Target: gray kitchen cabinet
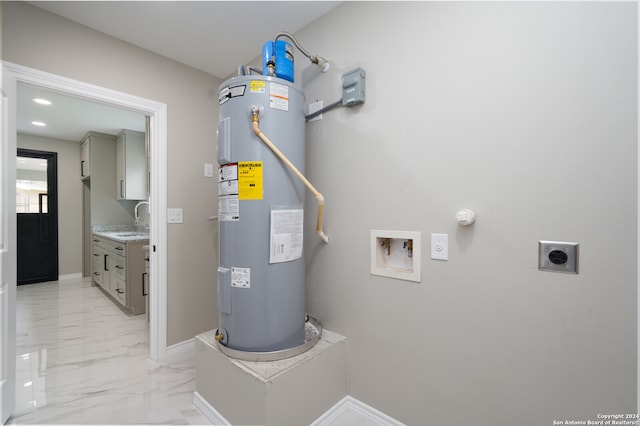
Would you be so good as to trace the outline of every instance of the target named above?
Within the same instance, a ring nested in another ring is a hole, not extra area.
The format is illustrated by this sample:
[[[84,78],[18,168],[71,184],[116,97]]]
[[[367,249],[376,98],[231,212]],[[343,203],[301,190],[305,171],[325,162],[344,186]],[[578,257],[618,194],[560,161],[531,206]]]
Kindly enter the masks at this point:
[[[90,177],[91,166],[91,162],[90,139],[88,136],[81,144],[81,179],[84,180]]]
[[[134,316],[146,313],[146,306],[142,277],[145,271],[145,257],[143,246],[148,244],[148,240],[122,242],[99,235],[93,233],[93,281],[124,308]]]
[[[88,162],[83,166],[89,175],[82,178],[83,204],[83,276],[92,276],[92,237],[94,225],[115,224],[128,224],[133,223],[134,219],[133,211],[136,201],[130,200],[117,200],[116,182],[116,136],[98,132],[90,131],[81,139],[81,145],[86,147],[85,155],[89,156]]]
[[[144,200],[148,198],[147,193],[147,159],[144,133],[128,130],[124,130],[117,135],[116,142],[116,198],[119,200]]]

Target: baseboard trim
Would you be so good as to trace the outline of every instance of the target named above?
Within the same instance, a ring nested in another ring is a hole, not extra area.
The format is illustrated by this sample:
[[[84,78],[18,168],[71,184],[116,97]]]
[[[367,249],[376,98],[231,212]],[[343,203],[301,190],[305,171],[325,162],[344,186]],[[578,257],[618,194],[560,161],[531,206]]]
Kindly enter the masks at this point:
[[[196,410],[201,414],[209,421],[211,425],[221,425],[228,426],[231,424],[212,406],[195,390],[193,398],[193,404]]]
[[[368,405],[350,396],[346,396],[313,422],[310,426],[330,426],[339,420],[340,416],[347,415],[348,410],[354,412],[358,419],[358,424],[365,424],[373,426],[407,426],[400,422]],[[230,422],[223,417],[213,406],[196,391],[193,396],[193,404],[195,409],[209,421],[211,425],[217,425],[230,426]],[[339,422],[336,424],[345,424]]]
[[[170,357],[192,351],[195,349],[195,342],[194,338],[189,339],[167,347],[166,352],[166,357]]]
[[[345,415],[346,411],[353,411],[361,420],[361,424],[385,426],[405,426],[404,424],[366,404],[350,396],[346,396],[311,424],[311,426],[331,426],[341,415]],[[367,422],[362,422],[365,418]]]
[[[81,272],[79,273],[70,274],[60,275],[58,277],[58,281],[65,281],[78,279],[82,279],[82,274]]]

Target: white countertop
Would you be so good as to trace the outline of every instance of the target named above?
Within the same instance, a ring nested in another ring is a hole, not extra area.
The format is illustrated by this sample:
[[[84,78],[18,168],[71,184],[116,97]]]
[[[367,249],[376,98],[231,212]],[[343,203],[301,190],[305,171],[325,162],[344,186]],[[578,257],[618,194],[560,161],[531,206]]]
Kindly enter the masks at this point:
[[[111,231],[107,232],[95,231],[93,233],[96,235],[122,242],[128,242],[149,241],[149,233],[144,233],[128,231]]]

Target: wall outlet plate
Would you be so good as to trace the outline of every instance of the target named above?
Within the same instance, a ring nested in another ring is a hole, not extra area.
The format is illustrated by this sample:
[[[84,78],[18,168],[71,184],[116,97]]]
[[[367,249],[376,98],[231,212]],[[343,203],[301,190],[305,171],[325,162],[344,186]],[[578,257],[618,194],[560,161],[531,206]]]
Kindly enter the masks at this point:
[[[538,269],[542,271],[560,272],[578,274],[578,254],[579,244],[574,242],[546,241],[542,240],[538,242]]]
[[[437,260],[448,260],[448,234],[442,234],[433,233],[431,236],[431,258]]]
[[[420,232],[415,231],[371,230],[370,235],[370,274],[417,282],[421,282],[421,245]]]

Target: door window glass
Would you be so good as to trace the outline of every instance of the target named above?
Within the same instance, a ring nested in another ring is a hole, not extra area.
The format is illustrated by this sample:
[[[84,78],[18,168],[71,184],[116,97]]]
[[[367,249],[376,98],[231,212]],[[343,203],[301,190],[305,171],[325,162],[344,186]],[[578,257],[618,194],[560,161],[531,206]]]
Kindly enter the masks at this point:
[[[16,213],[48,213],[48,196],[47,173],[47,160],[40,158],[17,157],[16,178]]]

